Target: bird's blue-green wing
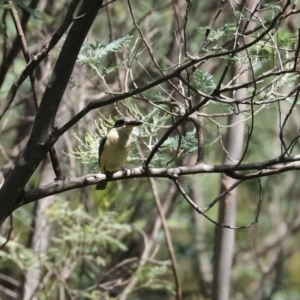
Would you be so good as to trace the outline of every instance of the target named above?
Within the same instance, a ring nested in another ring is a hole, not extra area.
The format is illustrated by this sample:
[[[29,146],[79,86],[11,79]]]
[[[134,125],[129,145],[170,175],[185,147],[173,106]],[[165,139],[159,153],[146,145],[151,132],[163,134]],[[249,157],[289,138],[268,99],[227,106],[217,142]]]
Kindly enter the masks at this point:
[[[99,166],[100,164],[100,158],[103,152],[105,143],[106,143],[107,137],[107,135],[105,135],[101,140],[99,146],[99,152],[98,150],[99,156]]]

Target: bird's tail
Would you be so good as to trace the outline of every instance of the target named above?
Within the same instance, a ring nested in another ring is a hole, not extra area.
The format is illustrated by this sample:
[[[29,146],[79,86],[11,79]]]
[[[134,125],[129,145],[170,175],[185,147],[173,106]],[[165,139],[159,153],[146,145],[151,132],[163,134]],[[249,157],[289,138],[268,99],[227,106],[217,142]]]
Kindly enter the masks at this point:
[[[105,189],[107,185],[107,181],[103,181],[99,182],[96,186],[96,190],[104,190]]]

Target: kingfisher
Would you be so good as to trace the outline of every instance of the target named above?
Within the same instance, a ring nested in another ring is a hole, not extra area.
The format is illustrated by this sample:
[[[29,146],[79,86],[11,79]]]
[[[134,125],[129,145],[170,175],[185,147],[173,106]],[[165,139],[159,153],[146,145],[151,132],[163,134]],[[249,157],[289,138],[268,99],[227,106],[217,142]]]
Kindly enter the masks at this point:
[[[131,140],[131,134],[134,127],[142,124],[142,122],[125,117],[120,117],[115,123],[112,129],[104,136],[100,142],[99,149],[99,164],[102,173],[116,172],[124,168],[125,163],[130,150]],[[101,181],[96,185],[96,190],[103,190],[106,188],[107,182],[105,181]]]

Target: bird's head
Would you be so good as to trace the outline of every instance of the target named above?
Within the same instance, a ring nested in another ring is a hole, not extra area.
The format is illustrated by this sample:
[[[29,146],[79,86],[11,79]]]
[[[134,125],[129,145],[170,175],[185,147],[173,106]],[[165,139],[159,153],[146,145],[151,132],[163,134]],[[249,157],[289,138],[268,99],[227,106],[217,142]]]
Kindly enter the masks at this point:
[[[131,118],[125,117],[120,117],[115,123],[113,128],[114,128],[119,131],[130,132],[132,131],[133,127],[138,126],[142,124],[142,122],[130,119]]]

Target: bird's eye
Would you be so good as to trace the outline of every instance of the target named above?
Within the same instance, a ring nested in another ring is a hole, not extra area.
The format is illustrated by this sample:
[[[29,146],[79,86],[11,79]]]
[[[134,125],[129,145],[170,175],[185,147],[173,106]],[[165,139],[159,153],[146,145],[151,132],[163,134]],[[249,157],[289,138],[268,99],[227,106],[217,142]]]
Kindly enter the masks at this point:
[[[119,120],[115,123],[114,127],[116,128],[119,127],[122,127],[124,124],[125,123],[124,120]]]

